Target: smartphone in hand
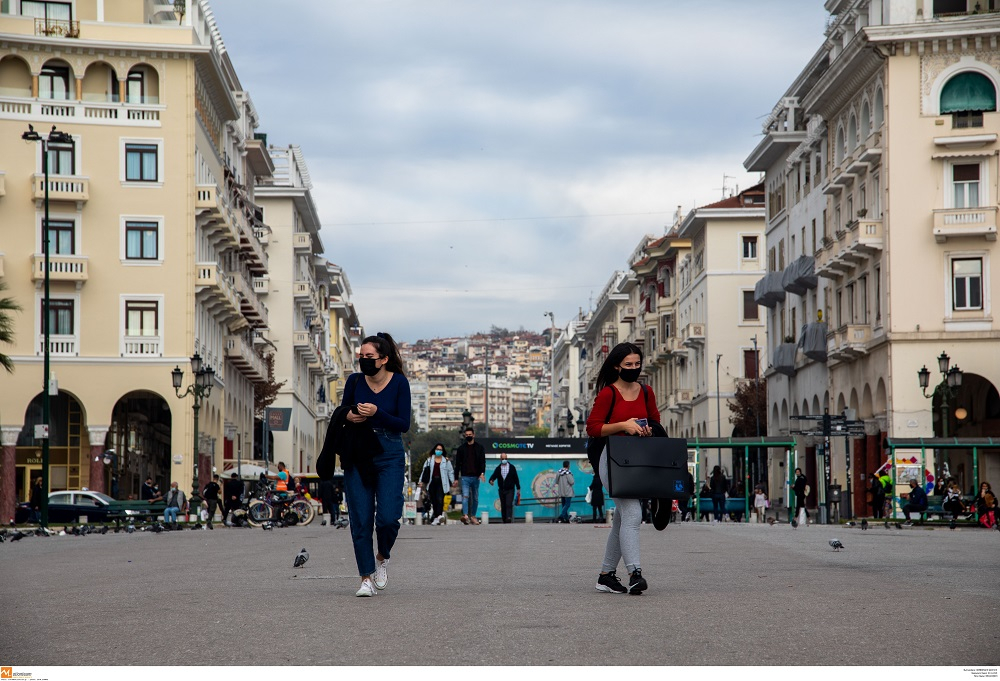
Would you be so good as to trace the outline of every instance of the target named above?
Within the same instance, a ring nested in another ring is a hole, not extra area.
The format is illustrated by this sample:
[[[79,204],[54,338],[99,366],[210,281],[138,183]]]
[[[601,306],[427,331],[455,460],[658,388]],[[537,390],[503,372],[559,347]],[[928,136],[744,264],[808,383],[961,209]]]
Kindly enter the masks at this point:
[[[637,424],[642,427],[644,428],[648,427],[648,421],[645,417],[641,419],[636,419]]]

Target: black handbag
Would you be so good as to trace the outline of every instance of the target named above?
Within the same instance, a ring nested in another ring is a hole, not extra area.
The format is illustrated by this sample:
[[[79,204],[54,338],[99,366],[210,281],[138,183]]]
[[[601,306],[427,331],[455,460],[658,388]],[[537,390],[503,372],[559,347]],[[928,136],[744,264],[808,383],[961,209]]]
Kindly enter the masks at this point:
[[[608,460],[608,478],[607,483],[609,496],[613,498],[686,500],[689,496],[686,477],[688,456],[686,439],[663,437],[610,437],[607,444]]]

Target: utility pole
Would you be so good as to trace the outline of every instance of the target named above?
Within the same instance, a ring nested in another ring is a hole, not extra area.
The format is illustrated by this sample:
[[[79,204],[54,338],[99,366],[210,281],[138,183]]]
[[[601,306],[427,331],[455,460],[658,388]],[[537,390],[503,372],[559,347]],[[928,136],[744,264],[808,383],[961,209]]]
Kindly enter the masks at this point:
[[[555,437],[555,407],[556,385],[556,380],[554,372],[554,351],[555,329],[554,313],[550,311],[543,313],[543,316],[548,316],[550,320],[550,385],[551,389],[550,406],[550,426],[549,437]]]

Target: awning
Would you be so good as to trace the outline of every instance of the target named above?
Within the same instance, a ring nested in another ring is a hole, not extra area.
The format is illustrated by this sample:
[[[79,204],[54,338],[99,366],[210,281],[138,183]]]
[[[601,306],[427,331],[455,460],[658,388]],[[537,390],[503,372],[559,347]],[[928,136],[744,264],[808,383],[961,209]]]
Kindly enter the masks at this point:
[[[966,71],[956,75],[949,80],[942,89],[940,100],[940,114],[971,111],[996,111],[996,89],[992,81],[980,72]]]

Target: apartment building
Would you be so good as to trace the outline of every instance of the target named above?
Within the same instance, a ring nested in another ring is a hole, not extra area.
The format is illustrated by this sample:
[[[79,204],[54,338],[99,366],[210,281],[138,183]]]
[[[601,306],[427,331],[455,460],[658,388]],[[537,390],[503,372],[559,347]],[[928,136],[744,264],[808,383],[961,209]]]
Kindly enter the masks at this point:
[[[465,373],[446,369],[429,371],[425,378],[427,385],[427,397],[428,429],[452,429],[460,427],[463,422],[462,414],[469,409],[468,378]]]
[[[490,432],[500,435],[510,435],[514,432],[511,384],[507,379],[493,375],[473,374],[467,381],[469,408],[477,424],[486,422],[487,411]]]
[[[40,446],[32,427],[40,422],[44,327],[48,325],[52,396],[50,490],[86,487],[129,496],[149,474],[162,486],[173,480],[190,490],[197,471],[204,482],[212,467],[235,457],[252,457],[254,385],[265,379],[256,337],[269,323],[269,312],[254,285],[268,274],[267,229],[255,200],[253,179],[268,174],[266,153],[253,135],[258,123],[252,101],[242,88],[206,2],[192,0],[166,5],[78,0],[72,3],[3,2],[0,20],[0,277],[24,310],[14,318],[16,342],[3,350],[13,358],[16,372],[5,377],[0,402],[3,453],[0,462],[0,514],[12,518],[14,501],[26,497],[27,481],[41,471]],[[201,404],[196,458],[192,399],[175,397],[170,370],[179,366],[185,387],[193,382],[191,357],[197,354],[213,372],[211,395]],[[30,125],[43,138],[54,128],[69,136],[49,144],[46,183],[40,142],[21,142]],[[48,319],[43,319],[44,243],[49,243],[51,292]]]
[[[334,338],[331,315],[334,302],[331,291],[336,287],[342,302],[345,280],[341,271],[321,257],[320,223],[312,192],[311,179],[301,149],[294,145],[282,148],[271,146],[268,150],[275,169],[270,175],[259,180],[256,189],[257,200],[272,230],[268,245],[270,267],[266,298],[273,312],[268,340],[275,347],[274,380],[284,383],[271,407],[291,409],[287,431],[269,431],[268,458],[273,461],[283,460],[294,472],[312,472],[325,435],[335,388],[332,384],[341,374],[339,360],[332,359],[330,351]]]
[[[995,358],[1000,331],[991,304],[998,290],[996,271],[997,184],[1000,120],[995,97],[1000,81],[1000,15],[995,3],[975,0],[827,0],[829,17],[825,42],[785,94],[766,123],[764,140],[746,161],[747,168],[767,173],[769,247],[780,244],[757,296],[770,298],[769,428],[773,434],[796,429],[794,416],[849,410],[865,423],[866,437],[845,443],[836,437],[831,460],[833,478],[853,484],[855,512],[865,512],[864,491],[869,475],[886,460],[881,445],[885,437],[987,436],[1000,434],[1000,367]],[[953,451],[923,464],[934,474],[955,476],[966,491],[979,479],[1000,474],[1000,456],[990,451],[974,462],[971,452]],[[814,490],[822,490],[823,452],[803,438],[804,467]],[[960,387],[938,390],[937,359],[943,356],[962,368]],[[925,364],[932,369],[927,400],[917,374]],[[797,339],[791,319],[797,310],[797,322],[810,324]],[[826,338],[825,357],[817,337],[824,330]]]

